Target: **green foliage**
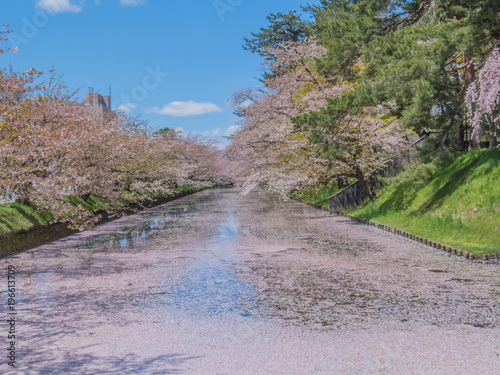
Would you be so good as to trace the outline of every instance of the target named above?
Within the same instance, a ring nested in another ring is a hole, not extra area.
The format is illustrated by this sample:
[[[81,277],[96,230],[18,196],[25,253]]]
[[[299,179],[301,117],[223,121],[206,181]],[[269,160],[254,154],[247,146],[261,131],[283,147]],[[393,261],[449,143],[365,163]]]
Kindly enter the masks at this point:
[[[329,105],[318,113],[313,113],[294,119],[297,126],[311,131],[310,139],[320,141],[317,129],[334,129],[346,113],[357,114],[363,107],[380,105],[390,110],[403,126],[421,135],[434,128],[438,135],[429,141],[454,149],[458,146],[457,138],[458,128],[464,121],[464,92],[474,68],[467,61],[484,61],[493,45],[500,37],[500,3],[496,1],[432,1],[331,1],[323,0],[320,6],[308,7],[316,19],[312,27],[319,42],[327,48],[329,54],[318,62],[319,70],[335,84],[350,84],[351,88],[340,97],[329,100]]]
[[[377,17],[381,12],[390,11],[392,2],[382,1],[323,1],[321,6],[309,7],[316,20],[312,28],[319,40],[328,50],[328,56],[318,64],[324,74],[343,81],[356,82],[357,78],[356,62],[372,39],[381,32],[384,21],[382,17]]]
[[[500,252],[500,186],[497,181],[500,170],[500,149],[472,151],[462,155],[452,162],[443,162],[446,166],[441,166],[439,161],[415,166],[396,177],[388,180],[388,185],[381,190],[377,199],[373,202],[366,202],[359,207],[348,212],[354,215],[389,225],[466,250],[477,253],[493,253]]]
[[[0,205],[0,236],[4,236],[8,234],[30,229],[41,226],[45,226],[55,219],[54,215],[47,211],[38,211],[34,205],[24,205],[16,201],[8,205]]]
[[[266,18],[269,22],[268,27],[262,27],[259,33],[252,33],[252,39],[245,38],[245,44],[243,48],[252,52],[253,53],[257,53],[262,56],[268,56],[266,49],[278,47],[279,44],[286,42],[296,42],[310,36],[311,33],[309,24],[301,19],[300,15],[296,15],[296,11],[293,11],[286,14],[279,13],[275,14],[271,14]]]
[[[57,221],[57,217],[47,210],[42,211],[38,210],[35,205],[25,205],[17,201],[7,205],[0,205],[0,236],[4,236],[14,234],[21,231],[28,231],[35,228],[49,225],[52,222]],[[114,200],[107,199],[91,193],[88,197],[71,196],[65,197],[74,207],[81,205],[86,211],[93,212],[102,212],[115,213],[119,212],[131,204],[138,203],[148,200],[150,201],[169,197],[171,194],[160,190],[143,192],[135,191],[130,192],[124,191],[124,197],[128,193],[128,198],[122,198]],[[192,185],[182,185],[177,188],[176,192],[182,192],[191,191],[194,189]]]
[[[172,127],[166,127],[157,130],[152,133],[152,137],[154,138],[158,138],[167,135],[171,135],[169,136],[176,137],[181,132]]]
[[[130,192],[124,192],[120,198],[114,199],[108,199],[95,194],[91,194],[87,197],[73,196],[68,196],[67,198],[74,207],[81,205],[86,211],[95,213],[100,212],[106,212],[113,215],[120,214],[125,211],[127,206],[137,203],[154,200],[166,196],[165,192],[145,191],[140,192],[138,191],[134,191]]]
[[[185,185],[178,186],[176,189],[177,192],[184,192],[188,191],[193,190],[193,186],[192,185],[188,185],[184,184]]]
[[[304,188],[304,189],[294,191],[289,195],[293,198],[309,203],[325,207],[329,207],[329,198],[333,195],[339,191],[337,184],[331,184],[329,185],[319,185],[315,187]]]

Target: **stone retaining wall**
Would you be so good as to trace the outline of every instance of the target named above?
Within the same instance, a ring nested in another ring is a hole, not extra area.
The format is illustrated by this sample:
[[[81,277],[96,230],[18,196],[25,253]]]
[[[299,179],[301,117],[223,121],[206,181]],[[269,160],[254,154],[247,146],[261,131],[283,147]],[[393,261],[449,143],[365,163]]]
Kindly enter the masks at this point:
[[[334,195],[330,199],[330,213],[339,213],[346,209],[354,207],[363,202],[367,195],[359,182],[357,181]],[[404,152],[386,164],[385,168],[378,173],[377,176],[384,177],[392,177],[405,170],[409,166],[417,163],[418,159],[414,155],[414,147],[418,145],[425,138],[422,137],[410,145],[410,149]],[[380,180],[375,178],[372,182],[375,189],[382,188],[383,184]]]
[[[363,202],[367,195],[361,184],[357,181],[337,193],[329,199],[330,203],[330,214],[339,213],[343,210],[354,207],[358,205]]]

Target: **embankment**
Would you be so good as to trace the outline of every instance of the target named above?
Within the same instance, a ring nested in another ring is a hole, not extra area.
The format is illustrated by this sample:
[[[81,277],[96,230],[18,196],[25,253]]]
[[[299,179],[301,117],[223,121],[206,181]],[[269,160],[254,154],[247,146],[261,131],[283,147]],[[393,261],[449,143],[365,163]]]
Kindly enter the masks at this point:
[[[16,202],[12,207],[6,206],[3,207],[4,215],[0,215],[0,225],[2,225],[2,232],[0,235],[0,258],[44,244],[77,232],[77,230],[71,229],[64,223],[54,222],[54,216],[47,212],[35,212],[32,207],[24,206]],[[182,197],[196,193],[201,189],[195,190],[178,191],[174,194],[143,203],[132,203],[128,205],[123,214],[133,213],[143,209],[154,207]],[[105,211],[99,211],[102,217],[98,224],[112,220]]]
[[[475,150],[462,154],[454,160],[437,168],[435,164],[421,164],[412,167],[398,176],[388,180],[387,185],[378,192],[377,197],[373,202],[366,200],[360,206],[345,211],[350,215],[403,230],[409,233],[434,240],[476,254],[491,254],[500,253],[500,149]]]

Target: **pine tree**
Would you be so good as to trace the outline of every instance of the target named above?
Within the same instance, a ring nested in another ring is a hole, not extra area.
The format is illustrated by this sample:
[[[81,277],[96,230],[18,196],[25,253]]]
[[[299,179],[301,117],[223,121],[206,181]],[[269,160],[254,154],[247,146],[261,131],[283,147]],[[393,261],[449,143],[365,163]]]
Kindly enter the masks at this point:
[[[268,52],[269,49],[276,48],[283,43],[288,42],[296,42],[303,41],[309,37],[311,33],[310,26],[307,22],[303,21],[296,11],[292,11],[286,14],[279,13],[275,14],[270,14],[267,18],[269,26],[260,28],[260,32],[251,34],[253,38],[245,38],[245,43],[243,48],[264,57],[269,58],[270,56]]]

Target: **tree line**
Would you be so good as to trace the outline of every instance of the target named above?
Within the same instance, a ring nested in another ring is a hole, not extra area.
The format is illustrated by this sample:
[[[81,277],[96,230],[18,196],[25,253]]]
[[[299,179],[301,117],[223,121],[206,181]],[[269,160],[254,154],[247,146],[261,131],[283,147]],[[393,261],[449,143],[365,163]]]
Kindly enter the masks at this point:
[[[33,68],[27,72],[16,72],[12,68],[0,70],[0,192],[12,194],[22,203],[35,205],[38,209],[51,211],[59,221],[64,221],[77,228],[89,227],[100,218],[98,214],[88,211],[80,204],[73,204],[70,196],[88,198],[92,193],[107,200],[107,211],[116,213],[121,210],[128,200],[147,199],[151,193],[171,194],[179,187],[187,185],[195,189],[211,186],[224,174],[224,161],[215,143],[190,136],[184,136],[169,128],[153,131],[145,121],[114,111],[103,114],[91,113],[61,81],[53,71],[43,73]],[[0,41],[4,41],[10,32],[6,24],[0,32]],[[0,56],[9,50],[0,50]]]
[[[244,48],[262,57],[264,73],[257,87],[245,89],[233,95],[235,113],[241,117],[239,130],[233,137],[227,152],[235,163],[233,167],[240,182],[248,188],[261,184],[285,194],[293,190],[334,181],[342,188],[348,181],[359,180],[369,195],[373,196],[373,178],[388,161],[407,148],[413,139],[427,135],[423,149],[428,158],[435,158],[444,153],[452,155],[471,148],[496,147],[500,123],[500,3],[494,0],[478,1],[372,1],[336,1],[322,0],[320,5],[303,7],[306,18],[296,12],[272,14],[268,18],[268,24],[245,41]]]

